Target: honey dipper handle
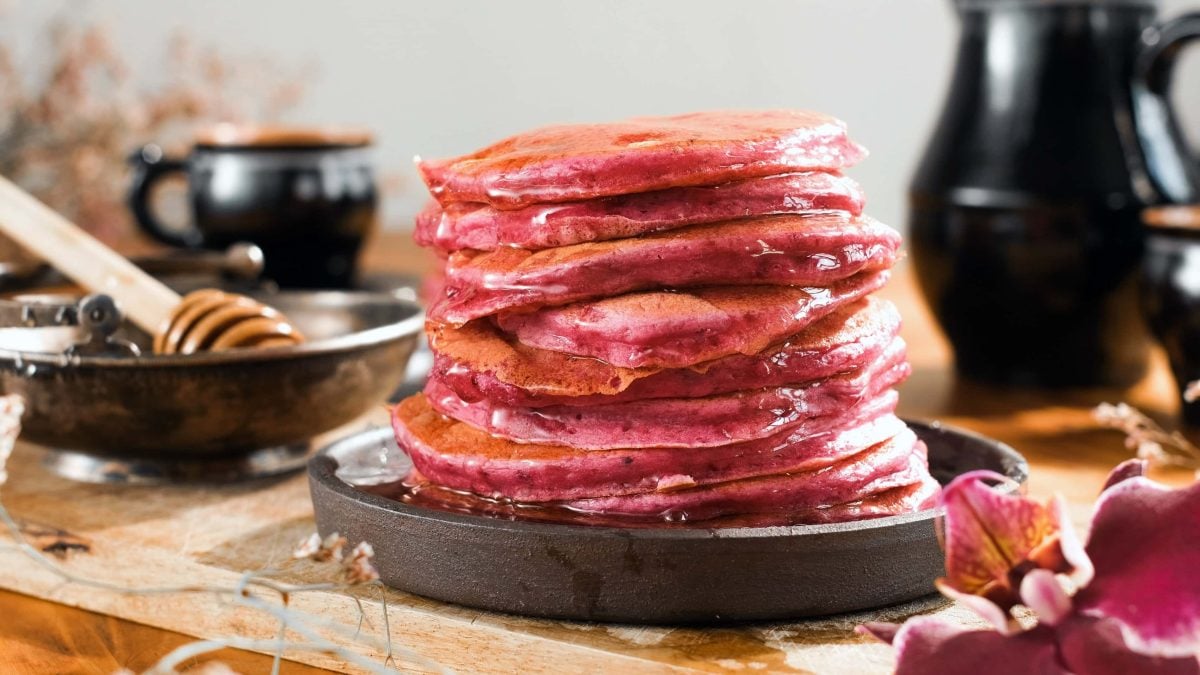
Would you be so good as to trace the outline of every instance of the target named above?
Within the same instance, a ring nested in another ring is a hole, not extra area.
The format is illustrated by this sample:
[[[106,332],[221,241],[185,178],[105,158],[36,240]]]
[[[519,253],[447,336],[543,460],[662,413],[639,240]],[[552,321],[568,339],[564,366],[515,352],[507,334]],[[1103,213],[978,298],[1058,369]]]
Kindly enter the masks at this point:
[[[43,259],[69,278],[93,292],[104,293],[114,298],[124,315],[149,333],[154,334],[162,327],[180,301],[180,296],[90,235],[0,175],[0,230],[24,248]]]

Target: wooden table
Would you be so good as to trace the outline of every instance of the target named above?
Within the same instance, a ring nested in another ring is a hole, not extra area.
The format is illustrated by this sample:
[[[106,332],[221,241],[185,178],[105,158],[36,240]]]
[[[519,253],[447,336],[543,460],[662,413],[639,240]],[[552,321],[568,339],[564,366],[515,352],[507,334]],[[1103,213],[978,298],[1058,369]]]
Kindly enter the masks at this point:
[[[1059,491],[1067,497],[1077,522],[1086,522],[1090,506],[1109,468],[1129,455],[1118,434],[1098,429],[1089,412],[1098,402],[1126,400],[1169,422],[1176,408],[1171,383],[1160,355],[1156,355],[1151,374],[1131,391],[1091,390],[1045,392],[995,389],[959,381],[953,376],[948,348],[916,292],[912,275],[903,266],[884,294],[901,307],[915,373],[902,390],[901,411],[908,416],[941,419],[1006,441],[1025,454],[1031,465],[1030,492],[1041,497]],[[183,635],[6,591],[0,591],[0,669],[6,673],[108,673],[121,666],[139,670],[189,638]],[[580,663],[607,663],[597,648],[609,646],[622,654],[610,662],[614,668],[635,664],[623,656],[632,653],[646,668],[716,670],[735,663],[742,644],[699,632],[643,632],[630,628],[607,628],[605,640],[622,642],[614,647],[589,636]],[[886,669],[886,653],[847,632],[851,622],[795,624],[780,633],[781,665],[835,672]],[[431,263],[400,234],[380,237],[369,250],[366,263],[369,269],[419,273]],[[482,642],[456,646],[472,655],[460,669],[486,671],[514,661],[497,658],[495,645]],[[270,667],[266,656],[228,650],[216,656],[241,672],[261,672]],[[522,630],[554,636],[565,644],[563,654],[569,654],[572,633],[548,622],[521,621]],[[1157,475],[1175,484],[1189,480],[1187,471]],[[314,668],[288,662],[284,672],[318,672]]]

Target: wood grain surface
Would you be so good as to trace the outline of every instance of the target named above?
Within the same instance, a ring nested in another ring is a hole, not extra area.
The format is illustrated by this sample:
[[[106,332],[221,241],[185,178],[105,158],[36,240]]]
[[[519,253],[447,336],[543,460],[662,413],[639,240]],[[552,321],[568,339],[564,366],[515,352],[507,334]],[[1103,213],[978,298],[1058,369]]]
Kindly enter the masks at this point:
[[[20,445],[9,464],[12,475],[2,497],[13,513],[35,531],[61,530],[87,544],[88,550],[69,553],[62,564],[77,574],[121,584],[233,583],[244,570],[277,566],[286,581],[309,582],[324,578],[313,564],[288,559],[294,543],[314,529],[304,477],[296,476],[264,483],[203,488],[155,488],[76,485],[49,475],[40,465],[40,450]],[[932,599],[862,615],[792,623],[716,628],[651,628],[535,620],[475,611],[388,591],[393,642],[456,672],[537,673],[596,672],[779,672],[886,673],[892,664],[889,649],[854,635],[851,628],[863,619],[899,619],[920,611],[938,611],[971,622],[967,612]],[[896,301],[903,312],[915,373],[902,390],[902,412],[908,416],[939,419],[999,438],[1025,454],[1033,467],[1029,490],[1039,497],[1060,491],[1069,501],[1074,519],[1082,525],[1109,468],[1128,456],[1119,434],[1097,428],[1089,412],[1098,402],[1126,400],[1169,422],[1176,412],[1172,385],[1159,355],[1145,381],[1129,391],[1099,389],[1045,392],[988,388],[954,379],[947,347],[917,295],[911,275],[903,267],[883,295]],[[21,593],[0,592],[0,669],[6,673],[108,673],[118,666],[144,668],[158,656],[193,636],[273,636],[276,626],[268,617],[224,605],[210,597],[174,595],[133,597],[67,585],[19,555],[0,550],[0,587]],[[430,264],[400,235],[377,240],[368,255],[369,268],[400,272],[420,271]],[[358,617],[355,600],[343,593],[315,592],[294,596],[293,606],[353,627]],[[366,610],[364,635],[381,635],[379,591],[357,593]],[[220,658],[242,672],[263,672],[270,666],[267,657],[229,651]],[[328,654],[288,654],[288,658],[339,671],[346,665]],[[1155,477],[1179,484],[1191,479],[1188,471],[1158,472]],[[378,650],[360,646],[360,652],[380,659]],[[284,672],[311,672],[291,662]],[[382,417],[359,424],[381,424]]]

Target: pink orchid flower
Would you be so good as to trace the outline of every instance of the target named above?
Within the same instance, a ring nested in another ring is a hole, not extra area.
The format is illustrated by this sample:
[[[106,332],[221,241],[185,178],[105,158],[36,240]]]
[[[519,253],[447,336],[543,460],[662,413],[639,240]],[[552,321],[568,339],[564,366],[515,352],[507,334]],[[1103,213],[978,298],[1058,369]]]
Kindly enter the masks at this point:
[[[947,575],[936,583],[942,593],[967,605],[993,626],[993,630],[968,628],[934,617],[916,617],[903,624],[868,624],[858,629],[897,647],[897,674],[926,673],[985,675],[1012,673],[1096,675],[1139,673],[1200,674],[1200,483],[1175,491],[1144,477],[1146,462],[1132,459],[1114,468],[1096,506],[1086,546],[1081,544],[1066,514],[1064,502],[1057,497],[1044,504],[1017,494],[1004,494],[990,487],[1007,479],[991,472],[973,472],[959,477],[943,490],[943,535]],[[1026,629],[1014,618],[1013,609],[1019,605],[1033,611],[1037,623]]]

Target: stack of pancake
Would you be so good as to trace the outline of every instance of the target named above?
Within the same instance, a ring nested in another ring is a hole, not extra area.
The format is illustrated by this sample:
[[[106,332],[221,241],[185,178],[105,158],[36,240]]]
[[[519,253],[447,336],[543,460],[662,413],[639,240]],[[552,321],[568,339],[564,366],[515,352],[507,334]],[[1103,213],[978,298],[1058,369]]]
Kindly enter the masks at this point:
[[[396,436],[416,466],[410,481],[501,501],[552,506],[639,523],[763,524],[832,522],[915,511],[931,505],[939,488],[928,472],[924,446],[894,413],[898,386],[910,372],[894,306],[869,295],[885,283],[902,244],[898,232],[862,214],[863,194],[841,171],[865,156],[837,119],[805,111],[744,111],[633,119],[612,124],[551,126],[515,136],[466,156],[418,165],[435,200],[418,216],[416,239],[444,255],[444,282],[430,308],[427,332],[436,360],[424,392],[399,403],[393,415]]]

